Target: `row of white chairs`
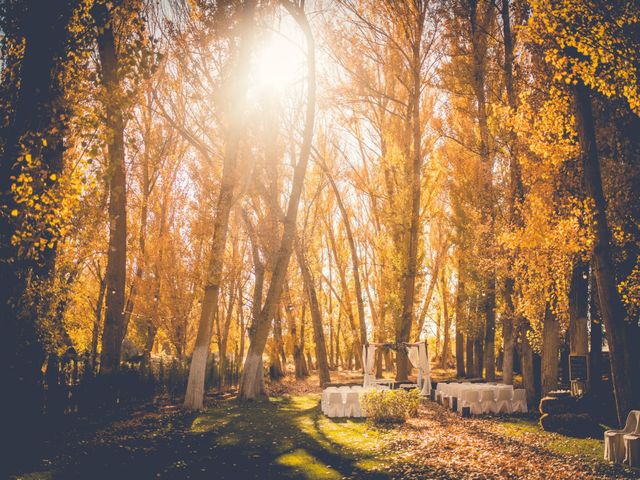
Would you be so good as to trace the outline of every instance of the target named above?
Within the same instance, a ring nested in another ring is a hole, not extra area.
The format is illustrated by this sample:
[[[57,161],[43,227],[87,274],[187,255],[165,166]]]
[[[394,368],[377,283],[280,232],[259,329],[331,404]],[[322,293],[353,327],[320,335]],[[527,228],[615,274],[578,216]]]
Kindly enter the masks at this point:
[[[526,391],[522,389],[508,390],[510,389],[498,389],[495,393],[491,390],[463,390],[461,392],[457,402],[458,412],[462,412],[462,407],[469,407],[470,413],[474,415],[485,414],[500,414],[527,413]]]
[[[444,403],[446,398],[450,406],[453,406],[452,398],[457,398],[457,411],[462,412],[462,407],[469,407],[470,413],[475,415],[491,413],[496,414],[505,413],[509,414],[514,413],[527,413],[526,391],[523,389],[514,390],[511,385],[504,385],[492,383],[482,384],[460,383],[441,383],[437,385],[436,394],[436,398],[439,403]]]

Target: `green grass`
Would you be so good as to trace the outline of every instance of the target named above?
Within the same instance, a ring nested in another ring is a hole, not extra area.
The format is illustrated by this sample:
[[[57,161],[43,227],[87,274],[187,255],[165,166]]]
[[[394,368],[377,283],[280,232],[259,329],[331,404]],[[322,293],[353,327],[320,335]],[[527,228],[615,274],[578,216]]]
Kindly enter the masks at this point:
[[[318,395],[273,397],[269,402],[240,404],[232,400],[223,402],[205,412],[195,419],[191,428],[191,435],[211,438],[215,443],[216,457],[225,463],[217,462],[220,469],[237,468],[239,478],[281,477],[285,478],[328,479],[367,475],[371,478],[387,477],[381,472],[388,463],[381,448],[385,443],[385,437],[389,434],[372,426],[361,419],[330,419],[320,413]],[[246,465],[251,465],[251,471],[243,472],[239,471]]]
[[[603,440],[590,438],[574,438],[555,433],[544,431],[536,421],[532,419],[512,418],[500,420],[497,428],[499,432],[508,437],[519,439],[526,440],[527,436],[535,436],[543,443],[545,448],[554,453],[566,456],[574,456],[578,457],[583,461],[594,463],[604,463],[603,455],[604,447]]]

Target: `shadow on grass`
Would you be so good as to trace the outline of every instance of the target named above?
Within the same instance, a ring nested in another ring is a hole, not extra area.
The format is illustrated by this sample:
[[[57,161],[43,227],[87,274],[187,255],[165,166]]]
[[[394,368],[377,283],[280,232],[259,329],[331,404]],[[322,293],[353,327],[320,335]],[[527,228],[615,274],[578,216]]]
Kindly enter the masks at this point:
[[[268,402],[240,404],[233,400],[220,402],[198,416],[182,413],[157,424],[152,421],[143,428],[106,433],[58,459],[47,471],[24,478],[100,478],[170,478],[245,479],[290,478],[297,479],[326,478],[360,478],[383,479],[390,478],[378,453],[378,446],[383,434],[375,429],[371,429],[361,420],[346,420],[332,421],[320,413],[317,395],[281,397]]]

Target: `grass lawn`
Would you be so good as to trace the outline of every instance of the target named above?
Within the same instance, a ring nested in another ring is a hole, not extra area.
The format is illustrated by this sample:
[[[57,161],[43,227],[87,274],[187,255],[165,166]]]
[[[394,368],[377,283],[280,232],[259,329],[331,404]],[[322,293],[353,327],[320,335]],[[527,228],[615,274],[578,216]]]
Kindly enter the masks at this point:
[[[200,414],[188,413],[176,408],[134,413],[129,418],[79,432],[69,432],[45,449],[51,455],[13,478],[36,479],[102,478],[145,479],[167,478],[178,479],[243,479],[426,478],[433,479],[536,478],[561,479],[640,478],[640,471],[608,464],[602,460],[603,441],[595,439],[576,439],[542,431],[534,419],[501,417],[465,419],[429,401],[421,408],[419,417],[411,420],[405,425],[379,428],[362,419],[329,419],[320,412],[318,393],[275,396],[268,402],[241,404],[232,399],[218,401]]]
[[[374,427],[359,419],[330,419],[321,414],[318,404],[319,396],[315,394],[299,396],[286,396],[251,405],[241,405],[233,401],[225,402],[208,410],[194,421],[190,431],[193,435],[210,436],[215,440],[216,470],[234,471],[244,478],[307,478],[330,479],[348,476],[366,476],[370,478],[386,478],[382,472],[389,461],[381,451],[390,433]]]

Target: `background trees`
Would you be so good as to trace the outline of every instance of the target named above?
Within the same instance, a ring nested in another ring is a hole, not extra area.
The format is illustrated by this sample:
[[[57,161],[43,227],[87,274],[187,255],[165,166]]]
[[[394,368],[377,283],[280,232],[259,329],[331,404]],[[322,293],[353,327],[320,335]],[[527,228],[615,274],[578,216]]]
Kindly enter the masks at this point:
[[[530,399],[568,382],[568,355],[590,355],[591,390],[605,404],[613,391],[619,419],[640,400],[637,361],[639,286],[639,136],[637,7],[629,2],[417,1],[280,2],[66,2],[37,12],[26,2],[7,2],[2,11],[2,212],[2,310],[14,387],[42,393],[42,365],[60,365],[71,348],[90,376],[98,372],[119,378],[134,368],[146,386],[162,376],[167,391],[186,391],[185,406],[201,409],[207,384],[230,389],[241,374],[239,397],[250,400],[265,396],[265,370],[274,381],[291,369],[300,380],[317,368],[321,385],[330,381],[335,370],[360,369],[362,346],[370,341],[394,343],[427,338],[432,362],[445,374],[524,383]],[[412,373],[402,350],[379,353],[375,373],[406,380]],[[597,369],[607,373],[602,336],[607,340],[613,384],[602,384]],[[133,395],[117,387],[111,396]]]

